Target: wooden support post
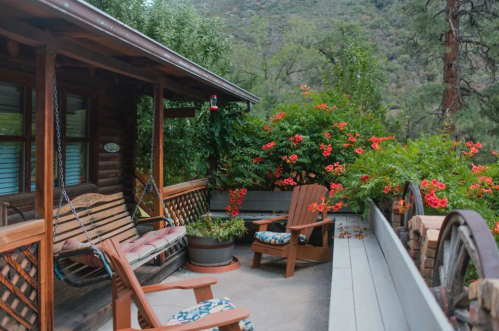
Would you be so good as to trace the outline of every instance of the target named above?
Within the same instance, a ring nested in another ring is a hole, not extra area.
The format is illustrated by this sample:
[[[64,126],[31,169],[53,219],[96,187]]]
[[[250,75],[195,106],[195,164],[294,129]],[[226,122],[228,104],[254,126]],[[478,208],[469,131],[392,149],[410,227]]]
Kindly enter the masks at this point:
[[[36,46],[36,136],[35,140],[36,146],[36,156],[35,179],[36,183],[35,192],[35,207],[37,217],[45,220],[45,236],[46,240],[45,251],[40,251],[40,253],[45,255],[44,271],[40,280],[40,302],[46,302],[45,313],[40,319],[45,321],[45,329],[42,325],[42,329],[50,330],[54,330],[53,293],[54,286],[53,281],[53,243],[52,239],[53,233],[53,165],[54,109],[54,71],[55,53],[46,46]]]
[[[218,168],[217,155],[217,145],[215,139],[215,137],[210,138],[212,139],[211,143],[213,148],[213,153],[209,155],[209,163],[208,176],[214,176]],[[216,115],[217,115],[215,111],[210,111],[210,125],[212,125],[212,127],[217,127],[213,124],[216,120]]]
[[[154,141],[153,170],[153,176],[159,191],[162,200],[163,194],[163,129],[164,115],[163,108],[164,110],[163,99],[163,84],[157,84],[155,88],[154,95],[155,114]],[[157,194],[154,194],[153,206],[154,214],[153,216],[164,216],[163,206]],[[154,222],[154,229],[157,230],[165,227],[165,222]],[[161,264],[164,262],[164,253],[157,256],[157,262]]]

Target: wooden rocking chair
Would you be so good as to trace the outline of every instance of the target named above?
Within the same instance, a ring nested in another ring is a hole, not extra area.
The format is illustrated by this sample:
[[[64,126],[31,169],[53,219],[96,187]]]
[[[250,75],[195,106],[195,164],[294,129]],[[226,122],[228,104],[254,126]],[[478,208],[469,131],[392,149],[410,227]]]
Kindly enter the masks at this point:
[[[220,331],[241,331],[239,322],[249,317],[249,311],[245,308],[235,308],[207,315],[195,321],[173,326],[162,326],[155,312],[144,294],[177,289],[193,289],[198,304],[214,298],[210,287],[218,281],[213,277],[204,277],[141,287],[117,239],[113,238],[103,242],[103,248],[110,260],[115,272],[112,278],[113,312],[113,331],[139,331],[131,327],[131,301],[133,300],[138,309],[138,319],[141,329],[153,329],[157,331],[189,331],[204,330],[218,327]]]
[[[289,214],[283,216],[252,222],[260,226],[256,236],[258,238],[262,231],[267,231],[268,224],[287,219],[286,233],[290,233],[290,239],[284,241],[272,240],[272,243],[266,242],[256,239],[253,243],[251,248],[254,253],[252,268],[258,268],[261,264],[262,253],[274,256],[287,258],[286,272],[284,277],[288,278],[294,275],[296,259],[307,259],[328,262],[332,261],[332,253],[328,246],[328,226],[335,220],[327,218],[327,212],[323,212],[323,220],[317,223],[319,212],[310,212],[307,207],[314,202],[321,203],[320,198],[326,195],[327,189],[319,184],[299,186],[294,188],[291,203]],[[322,225],[322,241],[323,247],[315,247],[307,243],[314,228]],[[276,238],[283,234],[276,233],[270,233],[270,236],[276,234]],[[303,240],[303,246],[298,242]]]

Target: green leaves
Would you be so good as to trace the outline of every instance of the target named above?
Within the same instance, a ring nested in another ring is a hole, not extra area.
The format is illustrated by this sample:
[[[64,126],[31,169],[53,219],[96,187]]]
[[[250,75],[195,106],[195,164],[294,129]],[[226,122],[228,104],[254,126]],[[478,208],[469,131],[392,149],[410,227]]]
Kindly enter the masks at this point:
[[[242,238],[247,232],[247,230],[243,219],[238,217],[225,220],[219,218],[203,217],[197,221],[186,226],[187,235],[199,237],[209,237],[220,241],[235,238]]]

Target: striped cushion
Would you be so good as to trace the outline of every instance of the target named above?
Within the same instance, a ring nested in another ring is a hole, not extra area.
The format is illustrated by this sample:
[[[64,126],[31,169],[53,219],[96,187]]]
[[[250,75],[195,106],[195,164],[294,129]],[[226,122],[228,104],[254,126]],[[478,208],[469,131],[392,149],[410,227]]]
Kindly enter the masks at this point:
[[[95,267],[103,267],[102,263],[99,258],[92,253],[85,254],[81,254],[69,257],[70,260],[90,266]],[[72,240],[67,240],[63,245],[61,249],[61,253],[68,250],[72,250],[84,248],[88,248],[89,246],[83,243]],[[103,250],[101,245],[97,245],[96,248],[102,252]]]
[[[170,317],[164,326],[172,326],[179,325],[195,321],[208,315],[211,314],[236,308],[236,306],[231,302],[229,298],[226,297],[222,299],[212,299],[201,302],[195,306],[191,307],[180,312]],[[243,320],[239,322],[239,326],[242,331],[253,331],[254,329],[253,324],[248,320]],[[215,328],[202,330],[205,331],[217,331],[220,329],[217,327]]]
[[[129,263],[132,264],[147,257],[152,254],[160,251],[169,244],[173,243],[184,236],[186,231],[184,226],[178,226],[174,227],[168,227],[155,231],[151,231],[145,234],[141,238],[129,243],[122,244],[122,248],[125,254]],[[87,253],[69,257],[72,261],[88,265],[94,267],[103,267],[102,263],[99,258],[92,253]],[[88,247],[86,244],[68,239],[62,246],[61,251],[77,249]],[[103,251],[101,246],[98,244],[97,249]]]

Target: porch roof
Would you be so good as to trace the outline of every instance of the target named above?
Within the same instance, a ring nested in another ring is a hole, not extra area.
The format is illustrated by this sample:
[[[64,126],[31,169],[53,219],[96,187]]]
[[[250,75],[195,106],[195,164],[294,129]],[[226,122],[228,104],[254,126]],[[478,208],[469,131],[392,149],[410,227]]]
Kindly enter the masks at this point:
[[[105,69],[126,76],[138,82],[163,83],[166,89],[199,100],[208,101],[211,94],[223,96],[232,101],[245,101],[258,104],[259,98],[193,62],[83,1],[79,0],[0,0],[2,11],[0,15],[0,34],[19,42],[33,46],[47,45],[74,62],[65,64],[69,66],[87,65]]]

